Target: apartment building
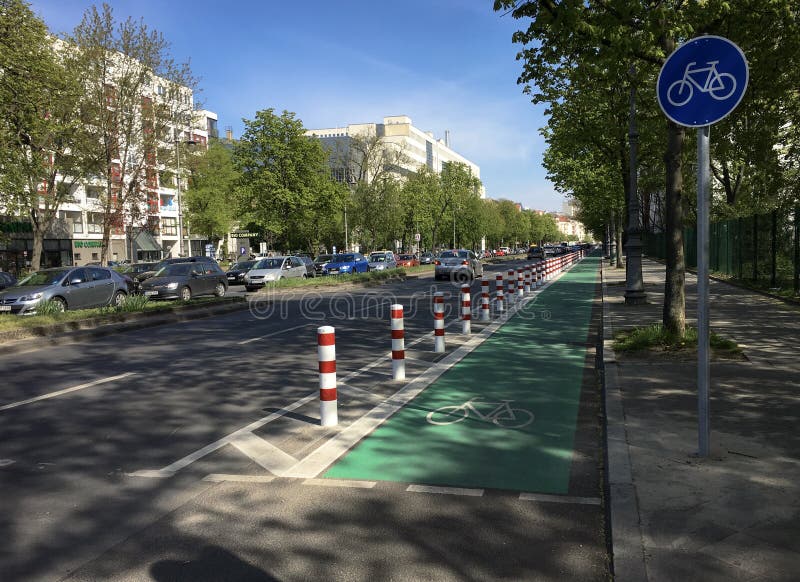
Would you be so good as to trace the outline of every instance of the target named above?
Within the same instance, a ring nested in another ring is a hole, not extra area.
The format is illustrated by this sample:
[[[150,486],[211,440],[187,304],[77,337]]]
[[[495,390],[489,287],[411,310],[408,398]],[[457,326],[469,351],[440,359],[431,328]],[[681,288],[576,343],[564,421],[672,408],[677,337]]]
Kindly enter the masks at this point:
[[[347,181],[352,170],[344,167],[351,158],[351,144],[354,138],[376,138],[395,155],[391,157],[393,173],[401,178],[409,173],[416,171],[424,165],[439,174],[447,163],[459,162],[469,167],[475,177],[480,178],[480,167],[452,149],[449,144],[449,134],[443,139],[437,139],[432,132],[425,132],[414,126],[410,117],[404,115],[383,117],[383,123],[366,123],[350,124],[343,127],[307,130],[305,135],[319,139],[332,152],[331,159],[333,175],[341,181]],[[373,167],[368,169],[364,178],[368,181],[373,178],[379,168]],[[485,191],[482,187],[481,198],[485,197]]]
[[[195,110],[193,93],[190,88],[171,86],[163,79],[151,74],[149,84],[143,86],[140,94],[123,103],[117,101],[117,91],[112,81],[102,86],[105,106],[111,112],[118,108],[124,115],[136,115],[143,133],[158,131],[159,135],[165,127],[153,128],[154,108],[177,113],[165,132],[166,138],[146,147],[147,151],[137,151],[120,137],[111,164],[111,193],[106,192],[108,185],[104,177],[91,177],[72,185],[68,200],[59,207],[57,220],[45,236],[43,254],[43,265],[50,266],[75,264],[82,265],[101,260],[105,202],[134,179],[125,173],[124,150],[143,161],[144,165],[135,178],[140,191],[138,208],[123,204],[115,214],[109,244],[108,259],[112,261],[143,261],[183,255],[202,254],[205,241],[202,236],[194,235],[183,219],[181,196],[187,189],[186,157],[192,149],[208,147],[209,136],[217,135],[217,116],[214,112]],[[29,220],[22,216],[0,216],[0,269],[19,271],[30,267],[33,235]],[[121,55],[114,55],[119,61],[126,58]]]

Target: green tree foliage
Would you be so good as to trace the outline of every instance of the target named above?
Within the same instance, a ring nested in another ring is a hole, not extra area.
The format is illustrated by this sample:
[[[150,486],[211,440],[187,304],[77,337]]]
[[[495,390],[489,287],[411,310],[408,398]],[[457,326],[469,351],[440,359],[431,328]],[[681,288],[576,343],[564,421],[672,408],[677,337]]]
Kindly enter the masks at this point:
[[[93,210],[102,216],[103,235],[101,260],[105,263],[108,258],[111,231],[119,232],[144,220],[148,189],[155,186],[158,163],[170,163],[175,141],[184,141],[183,130],[190,130],[192,107],[189,91],[196,85],[187,64],[176,64],[169,55],[169,46],[163,35],[148,28],[143,22],[129,18],[122,22],[117,22],[109,5],[104,3],[100,9],[92,6],[85,12],[82,21],[68,38],[69,44],[65,52],[71,70],[82,79],[84,97],[81,103],[80,119],[90,133],[90,139],[72,145],[80,150],[87,164],[87,172],[103,185],[103,190]]]
[[[190,174],[188,188],[183,197],[182,201],[186,218],[193,232],[202,233],[211,240],[218,241],[230,232],[235,218],[235,207],[233,203],[233,194],[240,177],[233,164],[233,156],[231,150],[216,140],[212,140],[207,150],[185,157]]]
[[[78,76],[63,63],[63,54],[55,51],[54,42],[43,22],[34,16],[27,3],[17,0],[0,0],[0,204],[12,213],[21,213],[30,217],[33,229],[32,267],[37,269],[41,262],[44,237],[55,221],[59,207],[71,199],[75,182],[83,175],[86,164],[73,144],[86,140],[86,132],[78,114],[78,100],[82,92]]]
[[[241,177],[236,191],[239,212],[243,221],[256,223],[273,249],[277,244],[291,249],[304,241],[303,247],[313,249],[333,213],[342,207],[344,191],[331,180],[327,153],[318,140],[306,137],[302,123],[294,114],[286,111],[277,116],[272,108],[257,112],[253,120],[244,119],[245,129],[243,136],[234,146],[234,164]]]

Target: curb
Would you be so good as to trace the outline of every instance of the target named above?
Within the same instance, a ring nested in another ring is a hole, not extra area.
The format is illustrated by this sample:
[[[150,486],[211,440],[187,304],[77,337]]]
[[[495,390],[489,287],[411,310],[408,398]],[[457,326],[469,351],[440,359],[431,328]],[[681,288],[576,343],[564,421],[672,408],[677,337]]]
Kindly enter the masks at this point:
[[[610,523],[614,579],[623,582],[639,582],[648,580],[645,562],[645,553],[641,527],[641,520],[631,466],[629,446],[627,441],[622,393],[619,387],[617,361],[613,348],[613,331],[609,322],[609,309],[606,301],[607,287],[601,260],[601,270],[603,313],[603,356],[606,423],[606,443],[608,463],[608,483],[610,502]]]

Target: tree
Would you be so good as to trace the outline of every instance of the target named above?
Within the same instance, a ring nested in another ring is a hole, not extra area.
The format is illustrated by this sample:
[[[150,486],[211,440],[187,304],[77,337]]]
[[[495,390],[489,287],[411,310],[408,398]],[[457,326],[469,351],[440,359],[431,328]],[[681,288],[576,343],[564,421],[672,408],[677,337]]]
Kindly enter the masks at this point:
[[[175,141],[184,141],[183,127],[190,130],[192,109],[192,91],[196,83],[187,64],[176,64],[168,54],[169,44],[159,32],[150,30],[142,21],[127,20],[117,24],[109,4],[103,4],[100,10],[93,6],[84,13],[83,19],[68,39],[71,45],[66,52],[70,68],[83,80],[84,98],[81,105],[81,120],[90,132],[92,138],[80,144],[89,169],[103,188],[94,209],[102,215],[102,263],[107,263],[111,233],[123,231],[127,218],[132,224],[143,217],[145,203],[157,202],[157,165],[171,162]]]
[[[187,164],[190,174],[188,188],[183,198],[184,211],[194,232],[203,233],[209,240],[218,241],[230,232],[235,216],[235,208],[231,197],[240,177],[233,165],[232,151],[216,140],[210,143],[208,148],[199,154],[186,156]]]
[[[342,192],[331,179],[327,153],[318,140],[307,137],[301,121],[292,113],[285,111],[279,116],[271,108],[257,112],[254,120],[244,120],[245,128],[244,134],[234,147],[234,164],[241,176],[236,192],[239,210],[244,218],[257,224],[272,248],[279,238],[289,241],[311,221],[312,232],[324,217],[322,211],[340,206]]]
[[[84,174],[86,163],[73,144],[86,141],[86,133],[77,113],[77,105],[81,90],[78,78],[63,62],[63,55],[55,50],[54,41],[43,22],[34,16],[27,3],[18,0],[0,0],[0,204],[13,213],[24,213],[31,218],[33,234],[31,265],[35,271],[41,264],[44,237],[55,221],[60,206],[71,199],[75,184]]]

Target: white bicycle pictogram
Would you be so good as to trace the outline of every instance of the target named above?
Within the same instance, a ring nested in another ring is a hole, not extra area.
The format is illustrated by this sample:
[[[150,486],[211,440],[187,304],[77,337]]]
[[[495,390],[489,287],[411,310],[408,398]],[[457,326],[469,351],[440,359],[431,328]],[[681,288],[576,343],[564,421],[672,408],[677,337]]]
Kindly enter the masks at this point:
[[[683,106],[692,99],[695,86],[700,92],[707,93],[713,98],[720,101],[728,98],[735,92],[737,85],[735,77],[729,73],[719,73],[716,67],[719,61],[709,61],[706,67],[691,68],[697,62],[692,62],[687,65],[682,79],[673,82],[668,88],[666,96],[670,104],[676,107]]]
[[[505,428],[522,428],[532,423],[534,419],[534,414],[528,410],[510,407],[513,400],[501,400],[497,402],[479,402],[481,397],[475,397],[460,405],[445,406],[431,412],[426,417],[430,424],[441,426],[460,422],[472,415],[479,421],[493,424]],[[489,406],[495,407],[491,412],[484,414],[474,405],[475,401],[485,409]]]

